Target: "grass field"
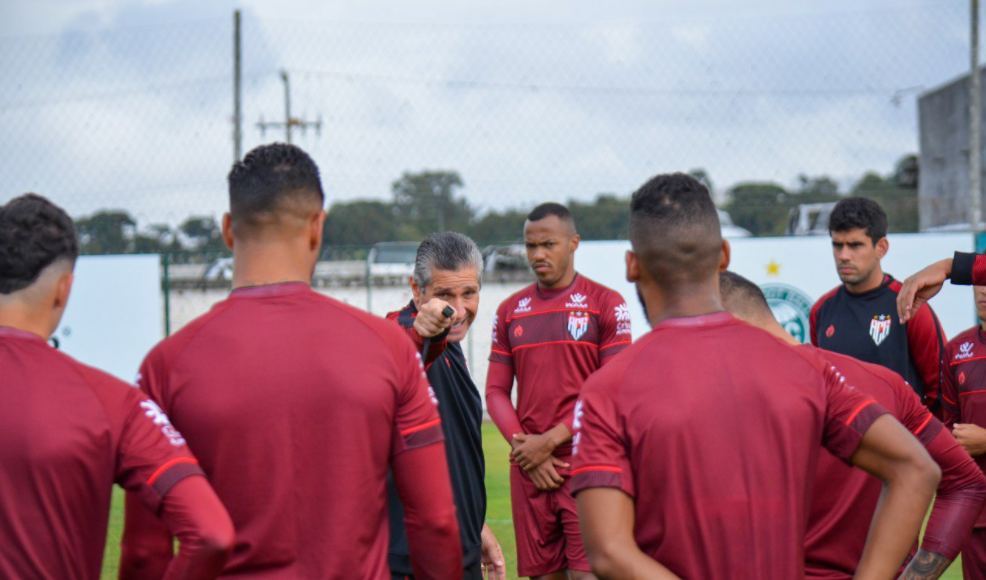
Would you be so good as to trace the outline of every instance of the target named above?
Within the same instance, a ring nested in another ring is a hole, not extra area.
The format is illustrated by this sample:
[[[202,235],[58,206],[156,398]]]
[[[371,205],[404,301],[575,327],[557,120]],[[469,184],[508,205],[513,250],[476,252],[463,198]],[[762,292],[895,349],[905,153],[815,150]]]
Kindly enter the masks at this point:
[[[494,426],[488,422],[483,428],[484,447],[486,454],[487,474],[486,478],[488,501],[487,521],[503,548],[508,568],[508,578],[516,579],[515,543],[511,520],[509,485],[508,446]],[[119,544],[123,521],[122,494],[117,488],[114,494],[114,501],[110,520],[106,554],[102,576],[103,580],[116,580],[120,553]],[[942,577],[946,580],[962,580],[960,563],[956,561]]]

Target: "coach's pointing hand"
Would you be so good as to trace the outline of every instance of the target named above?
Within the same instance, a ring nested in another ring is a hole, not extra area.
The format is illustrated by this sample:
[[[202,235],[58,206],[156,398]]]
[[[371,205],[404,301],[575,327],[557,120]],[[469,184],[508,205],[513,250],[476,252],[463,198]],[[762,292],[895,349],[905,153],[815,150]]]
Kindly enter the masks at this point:
[[[446,331],[452,324],[455,318],[455,311],[447,302],[435,298],[420,306],[418,314],[415,318],[413,326],[416,332],[423,338],[431,338],[439,335]],[[443,311],[446,307],[452,311],[452,315],[447,317]]]

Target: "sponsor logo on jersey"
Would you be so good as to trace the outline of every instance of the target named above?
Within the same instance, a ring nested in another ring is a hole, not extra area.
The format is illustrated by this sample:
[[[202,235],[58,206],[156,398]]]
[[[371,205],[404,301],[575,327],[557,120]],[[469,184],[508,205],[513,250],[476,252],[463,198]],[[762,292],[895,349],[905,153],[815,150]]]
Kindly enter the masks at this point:
[[[963,359],[970,358],[974,355],[973,350],[973,346],[974,346],[972,342],[968,342],[961,344],[959,350],[960,352],[955,354],[954,359],[959,360]]]
[[[568,331],[574,340],[579,340],[587,331],[589,327],[589,317],[588,313],[573,313],[575,312],[569,314],[568,323]]]
[[[517,305],[514,311],[516,313],[528,312],[531,311],[531,306],[530,306],[532,299],[531,297],[525,297],[520,300]]]
[[[588,308],[586,302],[587,296],[577,293],[570,295],[571,302],[565,304],[567,308]]]
[[[834,335],[835,331],[834,325],[830,325],[827,329],[825,335],[826,337],[830,338]]]
[[[617,321],[617,326],[616,335],[632,334],[630,315],[627,303],[623,303],[615,307],[614,310],[615,317]]]
[[[524,333],[523,326],[519,325],[515,328],[513,333],[515,337],[521,337]]]
[[[958,381],[960,385],[964,385],[965,381],[966,381],[966,377],[964,372],[960,372],[959,376],[958,377]]]
[[[809,342],[809,319],[812,302],[808,295],[799,289],[785,284],[775,283],[770,283],[760,286],[775,318],[787,332],[803,343]]]
[[[163,411],[154,401],[149,400],[145,400],[140,403],[140,407],[145,410],[145,415],[156,425],[162,427],[162,432],[173,446],[184,446],[186,442],[180,433],[174,428],[166,414]]]
[[[869,333],[875,344],[878,346],[887,338],[892,328],[893,321],[890,315],[877,315],[871,320]]]

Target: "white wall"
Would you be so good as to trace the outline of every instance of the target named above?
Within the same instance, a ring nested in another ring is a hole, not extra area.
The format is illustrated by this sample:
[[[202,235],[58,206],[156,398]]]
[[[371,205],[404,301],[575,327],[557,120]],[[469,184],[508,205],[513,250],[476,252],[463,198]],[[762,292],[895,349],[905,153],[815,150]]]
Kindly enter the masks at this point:
[[[54,334],[64,352],[87,364],[111,373],[128,382],[132,382],[144,356],[163,337],[163,296],[161,290],[160,258],[156,255],[127,255],[123,256],[82,256],[77,262],[73,289],[63,320]]]
[[[809,237],[747,238],[730,240],[732,252],[730,269],[759,284],[784,284],[800,290],[813,302],[840,283],[836,273],[829,239],[826,235]],[[625,280],[625,251],[629,249],[629,242],[624,241],[582,242],[577,254],[577,267],[583,274],[621,292],[631,306],[632,321],[635,339],[645,333],[649,328],[633,286]],[[953,234],[897,234],[889,236],[890,250],[882,262],[884,271],[902,280],[928,264],[952,255],[953,251],[973,251],[971,234]],[[976,323],[971,288],[946,285],[944,290],[930,303],[940,318],[947,337],[951,337]]]

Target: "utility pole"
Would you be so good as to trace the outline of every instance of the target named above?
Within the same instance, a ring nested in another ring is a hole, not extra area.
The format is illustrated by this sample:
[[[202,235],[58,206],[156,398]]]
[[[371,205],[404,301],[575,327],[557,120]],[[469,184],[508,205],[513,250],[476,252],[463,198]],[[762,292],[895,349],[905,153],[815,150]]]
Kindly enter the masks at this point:
[[[282,122],[265,122],[262,115],[257,125],[263,136],[268,128],[279,128],[283,127],[285,130],[285,139],[286,143],[292,143],[292,127],[299,127],[303,133],[310,127],[314,127],[316,135],[320,135],[322,123],[321,116],[315,121],[309,121],[291,116],[290,78],[287,70],[282,70],[280,74],[284,87],[284,100],[285,120]]]
[[[981,155],[981,101],[979,59],[978,55],[979,47],[979,0],[971,0],[970,31],[970,52],[971,64],[970,89],[970,161],[969,165],[970,195],[970,213],[971,227],[974,237],[974,246],[977,252],[983,249],[980,243],[982,212]]]
[[[234,49],[233,60],[234,64],[233,71],[233,98],[234,102],[233,121],[233,141],[234,163],[240,160],[242,152],[242,122],[241,99],[242,78],[241,71],[241,14],[239,10],[234,10]]]

